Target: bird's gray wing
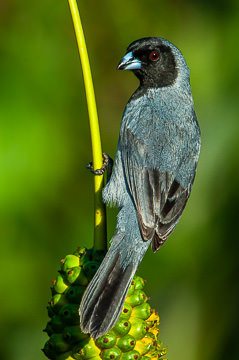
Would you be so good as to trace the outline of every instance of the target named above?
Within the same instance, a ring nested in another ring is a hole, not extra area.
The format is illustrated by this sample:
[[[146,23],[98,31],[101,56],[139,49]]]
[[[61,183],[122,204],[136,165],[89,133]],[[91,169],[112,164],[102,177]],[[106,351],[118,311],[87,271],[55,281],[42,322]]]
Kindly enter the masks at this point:
[[[129,126],[125,125],[121,134],[122,138],[121,146],[122,152],[122,159],[124,166],[125,175],[127,184],[135,205],[137,213],[139,225],[143,239],[148,240],[153,238],[152,245],[153,252],[156,252],[174,229],[181,215],[189,196],[189,188],[183,188],[177,179],[177,168],[180,169],[180,155],[178,161],[175,165],[175,172],[167,171],[167,165],[162,165],[165,161],[159,158],[162,156],[162,147],[168,146],[164,144],[157,144],[157,152],[156,156],[152,156],[152,152],[155,152],[155,147],[148,137],[138,136],[136,131]]]

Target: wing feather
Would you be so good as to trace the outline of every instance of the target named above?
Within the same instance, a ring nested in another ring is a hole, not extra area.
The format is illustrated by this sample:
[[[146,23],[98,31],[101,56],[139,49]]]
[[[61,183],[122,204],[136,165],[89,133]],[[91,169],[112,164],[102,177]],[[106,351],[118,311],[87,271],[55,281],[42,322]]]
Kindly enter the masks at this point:
[[[189,190],[182,187],[177,180],[177,167],[174,173],[167,171],[161,169],[161,166],[156,167],[150,160],[151,145],[147,138],[138,137],[132,128],[125,126],[122,136],[122,158],[124,165],[125,176],[127,181],[128,187],[134,202],[137,213],[138,220],[141,233],[144,240],[148,240],[152,239],[152,248],[154,252],[158,250],[173,230],[178,222],[189,196]],[[158,148],[158,155],[161,151],[160,144],[157,144]]]

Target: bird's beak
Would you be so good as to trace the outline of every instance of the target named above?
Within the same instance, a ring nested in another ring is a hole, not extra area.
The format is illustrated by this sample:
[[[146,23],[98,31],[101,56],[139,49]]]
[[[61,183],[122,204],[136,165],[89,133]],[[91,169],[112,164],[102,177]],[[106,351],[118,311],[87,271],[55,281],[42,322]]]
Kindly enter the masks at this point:
[[[118,65],[117,70],[131,70],[140,69],[142,64],[140,60],[134,57],[132,52],[129,52],[122,58]]]

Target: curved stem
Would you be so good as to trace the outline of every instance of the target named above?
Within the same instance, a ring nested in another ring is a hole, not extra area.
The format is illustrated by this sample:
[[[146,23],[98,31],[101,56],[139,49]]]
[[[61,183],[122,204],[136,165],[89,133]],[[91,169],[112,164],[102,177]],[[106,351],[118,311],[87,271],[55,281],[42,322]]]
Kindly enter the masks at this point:
[[[102,167],[102,152],[100,135],[98,117],[93,84],[91,72],[85,39],[81,21],[77,5],[76,0],[68,0],[70,8],[75,31],[79,51],[81,62],[84,81],[89,117],[92,147],[93,165],[94,170],[98,169]],[[99,176],[94,176],[94,250],[107,250],[106,218],[105,206],[102,200],[102,190],[104,183],[103,175]]]

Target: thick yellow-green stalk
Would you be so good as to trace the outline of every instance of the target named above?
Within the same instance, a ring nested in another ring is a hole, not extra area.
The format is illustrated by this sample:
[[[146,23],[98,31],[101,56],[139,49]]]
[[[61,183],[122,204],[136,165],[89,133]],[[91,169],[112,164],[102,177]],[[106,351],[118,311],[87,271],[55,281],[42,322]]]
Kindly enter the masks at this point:
[[[102,152],[100,135],[98,118],[95,97],[93,84],[85,39],[81,21],[77,5],[76,0],[68,0],[72,16],[79,52],[81,61],[86,93],[87,102],[89,117],[91,137],[92,144],[93,166],[94,170],[98,169],[102,167]],[[94,177],[94,188],[95,192],[94,199],[94,214],[95,220],[94,243],[94,250],[107,250],[106,216],[105,207],[102,201],[103,175]]]

